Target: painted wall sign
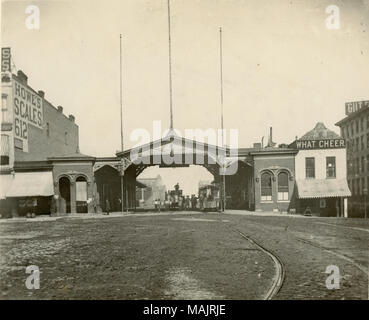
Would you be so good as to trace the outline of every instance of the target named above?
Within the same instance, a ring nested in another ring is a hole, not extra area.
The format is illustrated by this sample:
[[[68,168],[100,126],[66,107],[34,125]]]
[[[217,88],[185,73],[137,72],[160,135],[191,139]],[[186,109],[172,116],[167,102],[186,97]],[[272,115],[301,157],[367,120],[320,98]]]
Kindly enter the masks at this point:
[[[291,147],[304,150],[309,149],[330,149],[345,148],[346,144],[344,139],[323,139],[319,140],[298,140],[292,143]]]
[[[356,101],[354,102],[349,102],[345,103],[345,114],[348,115],[352,114],[353,113],[358,111],[364,107],[369,107],[369,101]]]
[[[10,72],[11,70],[11,48],[9,47],[3,47],[1,51],[1,72]]]
[[[28,125],[34,126],[40,129],[43,129],[43,111],[42,98],[37,94],[33,91],[20,83],[17,80],[13,79],[13,97],[14,119],[14,131],[15,137],[23,141],[23,151],[28,152],[28,133],[29,135]]]

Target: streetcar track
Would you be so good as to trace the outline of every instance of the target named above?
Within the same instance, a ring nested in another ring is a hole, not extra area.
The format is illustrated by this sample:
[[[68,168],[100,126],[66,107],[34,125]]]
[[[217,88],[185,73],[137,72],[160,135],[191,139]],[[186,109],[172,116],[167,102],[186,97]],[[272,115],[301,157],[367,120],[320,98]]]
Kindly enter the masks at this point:
[[[368,269],[367,267],[356,262],[352,259],[344,255],[332,250],[321,246],[317,244],[302,238],[296,237],[297,240],[301,242],[322,250],[327,252],[340,258],[349,262],[367,275],[368,275]]]
[[[285,275],[284,267],[282,262],[280,258],[274,253],[270,250],[258,243],[253,239],[250,236],[246,235],[237,229],[233,229],[233,232],[234,231],[241,235],[244,239],[248,241],[257,247],[258,247],[258,249],[266,254],[271,258],[275,265],[275,276],[273,280],[274,280],[272,285],[264,297],[263,300],[271,300],[278,293],[282,286],[284,281]]]

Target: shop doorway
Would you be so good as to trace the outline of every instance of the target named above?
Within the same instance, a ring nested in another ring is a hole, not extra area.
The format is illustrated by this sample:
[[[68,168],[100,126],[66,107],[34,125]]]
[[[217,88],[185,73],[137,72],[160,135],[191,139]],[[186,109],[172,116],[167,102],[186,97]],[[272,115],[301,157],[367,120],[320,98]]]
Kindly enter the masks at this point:
[[[59,192],[60,196],[59,201],[59,209],[60,213],[71,213],[70,193],[70,180],[66,177],[61,177],[59,180]]]
[[[81,176],[76,179],[76,209],[77,213],[86,213],[88,212],[87,203],[87,181],[85,177]]]

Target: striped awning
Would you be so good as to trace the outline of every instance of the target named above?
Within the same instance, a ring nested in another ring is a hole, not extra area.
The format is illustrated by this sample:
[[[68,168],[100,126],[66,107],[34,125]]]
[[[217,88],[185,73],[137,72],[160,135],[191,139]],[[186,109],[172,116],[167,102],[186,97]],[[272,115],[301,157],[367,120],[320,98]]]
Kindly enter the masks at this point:
[[[296,180],[298,192],[298,198],[302,199],[309,198],[318,198],[341,197],[350,197],[351,195],[346,179],[306,179],[304,180]]]
[[[19,172],[15,173],[13,178],[10,183],[10,186],[5,195],[7,197],[27,197],[46,196],[50,196],[54,195],[53,179],[51,170],[48,172]]]

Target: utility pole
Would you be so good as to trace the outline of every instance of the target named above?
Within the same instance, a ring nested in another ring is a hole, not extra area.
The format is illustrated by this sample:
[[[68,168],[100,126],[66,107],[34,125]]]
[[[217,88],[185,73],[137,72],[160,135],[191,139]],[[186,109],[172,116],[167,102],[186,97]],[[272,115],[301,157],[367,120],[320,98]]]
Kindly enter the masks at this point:
[[[169,62],[169,88],[170,108],[170,129],[173,130],[173,110],[172,91],[172,63],[171,44],[171,23],[170,16],[171,18],[170,9],[170,0],[167,0],[168,14],[168,38]]]
[[[121,149],[122,153],[124,151],[123,136],[123,106],[122,85],[122,36],[120,33],[120,112],[121,132]],[[121,208],[122,214],[124,211],[124,162],[122,157],[121,162],[121,168],[120,173],[121,179]],[[128,211],[128,207],[127,205],[127,209]]]
[[[219,30],[219,34],[220,40],[219,45],[220,43],[220,82],[221,94],[220,98],[221,102],[221,127],[222,143],[222,147],[225,148],[224,137],[224,132],[223,111],[223,72],[222,51],[222,29],[220,26]],[[223,165],[222,186],[222,211],[224,212],[226,208],[226,193],[225,186],[226,188],[225,177],[225,159],[226,155],[225,153],[224,155],[224,160],[222,164]]]

